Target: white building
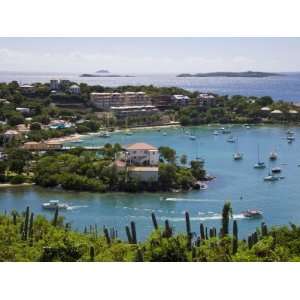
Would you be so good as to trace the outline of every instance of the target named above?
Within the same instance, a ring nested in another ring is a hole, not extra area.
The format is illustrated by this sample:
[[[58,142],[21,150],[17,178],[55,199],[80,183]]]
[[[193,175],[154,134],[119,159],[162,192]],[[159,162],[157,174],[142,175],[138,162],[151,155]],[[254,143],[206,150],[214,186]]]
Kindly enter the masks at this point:
[[[188,96],[182,95],[173,95],[171,98],[171,99],[175,105],[185,106],[189,104],[190,98]]]
[[[127,165],[144,166],[157,166],[159,162],[159,152],[157,148],[151,145],[144,143],[136,143],[127,146],[123,148],[124,150],[123,155],[123,159],[126,161]]]
[[[59,80],[53,79],[51,80],[50,81],[50,89],[53,90],[59,90],[60,87]]]
[[[203,107],[212,107],[216,106],[217,102],[217,97],[211,94],[205,93],[200,93],[197,98],[197,102],[198,106]]]
[[[80,93],[80,87],[79,86],[74,84],[75,85],[71,85],[69,89],[69,91],[72,95],[73,94],[79,95]]]

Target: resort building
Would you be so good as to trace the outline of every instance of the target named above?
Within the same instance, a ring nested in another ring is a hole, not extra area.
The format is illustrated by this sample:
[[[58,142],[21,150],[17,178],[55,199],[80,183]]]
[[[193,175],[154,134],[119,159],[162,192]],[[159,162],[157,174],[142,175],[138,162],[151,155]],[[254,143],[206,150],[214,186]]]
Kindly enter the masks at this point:
[[[152,104],[161,110],[163,110],[171,108],[174,104],[171,95],[156,95],[158,96],[153,96],[151,100]]]
[[[173,95],[171,98],[171,99],[173,103],[173,105],[181,106],[185,106],[189,104],[190,100],[190,97],[183,95]]]
[[[198,106],[201,107],[207,108],[211,107],[215,107],[217,104],[217,97],[215,95],[206,93],[200,93],[197,98],[196,101]]]
[[[159,162],[159,152],[157,148],[151,145],[144,143],[136,143],[123,147],[123,152],[122,159],[128,164],[126,165],[143,166],[157,166]]]
[[[30,151],[42,151],[55,150],[59,150],[63,147],[62,143],[57,142],[53,141],[49,141],[35,142],[34,141],[30,142],[24,143],[23,148]]]
[[[3,137],[5,141],[10,141],[14,139],[21,139],[22,135],[19,131],[15,130],[8,130],[3,133]]]
[[[59,90],[60,87],[59,80],[55,79],[51,79],[53,80],[50,80],[50,89],[53,90]]]
[[[31,112],[30,108],[17,107],[16,110],[17,111],[25,115],[31,114],[29,113]]]
[[[35,93],[35,86],[27,84],[23,84],[25,85],[22,85],[19,87],[22,93],[25,94],[31,94]]]
[[[78,85],[74,84],[75,85],[71,85],[69,89],[69,92],[72,94],[79,95],[80,93],[80,87]]]
[[[18,124],[17,126],[16,124],[17,131],[23,134],[25,134],[29,132],[30,130],[29,126],[26,124]]]
[[[112,93],[97,93],[95,92],[90,94],[90,96],[91,104],[95,107],[102,110],[110,110],[112,106],[113,107],[130,106],[144,106],[151,105],[151,102],[149,97],[143,92],[132,92],[116,93],[118,92]]]
[[[146,105],[144,106],[125,106],[115,107],[111,107],[111,111],[113,112],[116,117],[120,119],[129,117],[134,116],[149,116],[158,113],[159,111],[155,106],[151,105]]]

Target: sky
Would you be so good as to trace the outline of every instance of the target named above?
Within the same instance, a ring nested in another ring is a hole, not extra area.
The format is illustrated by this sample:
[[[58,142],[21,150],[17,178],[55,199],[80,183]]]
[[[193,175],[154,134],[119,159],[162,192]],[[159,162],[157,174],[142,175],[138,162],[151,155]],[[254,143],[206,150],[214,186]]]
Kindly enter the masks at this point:
[[[188,73],[223,71],[244,71],[295,72],[300,71],[300,38],[124,38],[25,38],[0,38],[0,71],[31,72],[50,72],[93,73],[100,69],[105,69],[115,74],[152,73],[175,73],[190,72]]]

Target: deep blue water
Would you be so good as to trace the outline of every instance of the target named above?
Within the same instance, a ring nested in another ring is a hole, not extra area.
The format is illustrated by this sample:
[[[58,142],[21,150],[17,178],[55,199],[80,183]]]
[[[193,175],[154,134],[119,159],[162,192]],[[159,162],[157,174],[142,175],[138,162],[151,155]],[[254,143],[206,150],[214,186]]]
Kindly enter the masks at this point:
[[[105,86],[136,85],[148,85],[152,84],[156,86],[175,86],[194,91],[213,92],[222,95],[236,95],[238,94],[252,96],[263,96],[267,95],[272,97],[276,100],[280,100],[300,102],[300,73],[287,73],[283,76],[279,76],[262,78],[220,78],[215,77],[199,78],[182,78],[176,77],[176,74],[136,74],[136,77],[112,78],[85,78],[79,77],[79,74],[72,74],[62,73],[58,74],[52,73],[22,73],[0,72],[0,82],[9,82],[13,80],[17,80],[21,83],[46,82],[53,78],[60,79],[69,79],[76,82],[85,82],[89,84],[99,84]]]
[[[81,145],[101,145],[108,142],[113,143],[118,142],[124,144],[142,141],[158,146],[167,145],[176,149],[178,155],[186,153],[190,159],[200,156],[204,157],[206,162],[205,166],[209,173],[218,177],[213,181],[208,183],[208,189],[203,191],[194,191],[183,193],[153,194],[149,193],[135,194],[118,193],[110,194],[67,192],[59,190],[45,189],[36,187],[18,188],[8,188],[0,190],[0,210],[10,210],[14,208],[22,211],[28,204],[37,213],[44,213],[51,218],[51,213],[43,211],[40,204],[51,199],[57,199],[67,202],[73,208],[62,213],[68,221],[72,222],[74,228],[82,230],[85,225],[96,224],[100,227],[104,225],[117,228],[122,237],[125,233],[124,227],[132,220],[136,221],[139,239],[144,239],[152,228],[150,212],[155,212],[161,224],[167,217],[178,232],[185,230],[184,211],[189,211],[191,217],[193,230],[198,232],[200,221],[210,226],[220,226],[220,213],[225,200],[230,200],[233,206],[234,216],[238,221],[241,236],[245,236],[256,228],[262,220],[252,220],[246,219],[240,214],[243,210],[256,208],[262,210],[264,214],[264,220],[270,225],[288,224],[288,222],[300,223],[300,204],[299,193],[300,157],[299,153],[300,143],[300,128],[292,128],[296,133],[296,139],[292,144],[288,144],[285,135],[287,128],[282,127],[260,126],[247,129],[241,126],[232,126],[232,133],[239,139],[239,150],[244,153],[244,159],[240,161],[233,161],[232,156],[236,148],[235,144],[226,142],[228,135],[213,136],[214,127],[202,126],[189,129],[198,137],[196,141],[190,140],[181,128],[166,129],[167,137],[156,130],[138,130],[131,136],[127,136],[122,133],[114,133],[108,140],[95,137],[86,137]],[[273,183],[263,181],[263,177],[267,175],[269,167],[281,166],[283,170],[282,174],[285,178]],[[261,156],[268,166],[265,170],[259,170],[252,168],[257,159],[257,147],[259,143]],[[269,162],[268,155],[275,148],[279,156],[277,162]],[[162,197],[172,198],[162,201]]]

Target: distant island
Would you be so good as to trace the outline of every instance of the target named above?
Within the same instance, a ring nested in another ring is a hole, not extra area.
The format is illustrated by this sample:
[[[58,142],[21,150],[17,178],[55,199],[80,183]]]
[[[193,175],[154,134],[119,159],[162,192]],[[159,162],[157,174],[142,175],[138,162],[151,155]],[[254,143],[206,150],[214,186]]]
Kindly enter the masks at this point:
[[[283,75],[278,73],[260,72],[248,71],[246,72],[218,72],[202,73],[198,73],[194,74],[184,73],[177,75],[177,77],[251,77],[260,78],[274,76],[281,76]]]
[[[136,77],[132,75],[126,75],[110,74],[108,73],[104,74],[104,72],[97,72],[97,74],[92,74],[84,73],[79,76],[82,77]]]
[[[107,70],[103,69],[96,71],[96,73],[105,73],[106,74],[111,73]]]

